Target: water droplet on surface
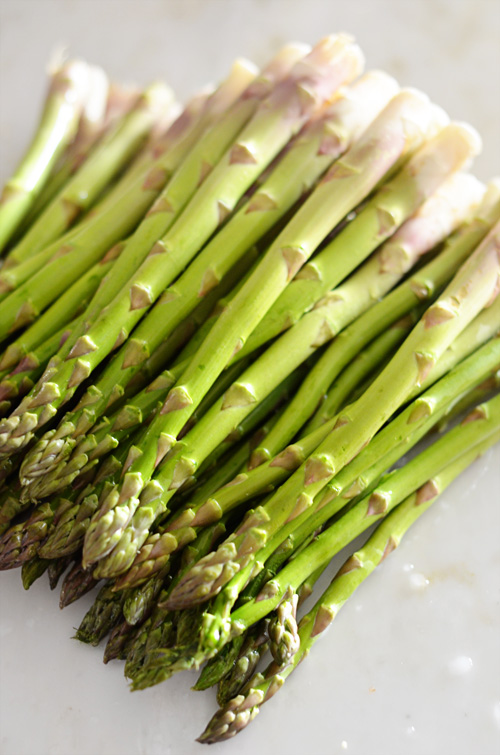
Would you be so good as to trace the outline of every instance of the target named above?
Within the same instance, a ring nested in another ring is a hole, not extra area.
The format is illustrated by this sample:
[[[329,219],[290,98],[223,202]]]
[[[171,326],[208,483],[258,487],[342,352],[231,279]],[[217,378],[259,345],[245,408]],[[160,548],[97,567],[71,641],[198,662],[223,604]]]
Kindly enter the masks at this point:
[[[449,671],[454,675],[459,676],[463,675],[469,672],[473,667],[473,663],[471,658],[467,656],[459,656],[454,659],[448,664]]]
[[[410,586],[415,590],[422,590],[426,588],[429,584],[429,580],[422,573],[416,573],[411,575],[409,580],[410,582]]]
[[[416,731],[414,726],[412,725],[406,729],[406,733],[410,736],[414,734],[415,732]]]
[[[348,748],[348,744],[346,740],[343,740],[341,743],[341,747],[343,750],[347,750]]]
[[[411,572],[414,568],[414,565],[410,563],[408,563],[403,566],[403,571],[407,572]]]

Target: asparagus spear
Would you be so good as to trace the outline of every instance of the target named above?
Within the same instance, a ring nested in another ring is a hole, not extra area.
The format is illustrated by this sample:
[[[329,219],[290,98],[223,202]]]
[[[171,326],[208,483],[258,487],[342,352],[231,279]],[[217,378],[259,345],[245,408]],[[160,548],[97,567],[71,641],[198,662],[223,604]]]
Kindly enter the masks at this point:
[[[67,569],[69,565],[73,563],[74,559],[73,556],[51,560],[47,569],[47,573],[49,580],[49,585],[51,590],[54,590],[57,586],[61,577]]]
[[[12,177],[4,187],[0,201],[0,252],[4,249],[27,213],[44,184],[52,168],[61,154],[76,132],[88,85],[88,66],[80,61],[70,61],[53,73],[40,122],[33,140],[26,154]]]
[[[45,503],[35,509],[27,521],[14,525],[4,533],[0,539],[0,570],[16,568],[32,558],[38,551],[41,544],[47,535],[47,531],[54,517],[59,501],[52,503]]]
[[[253,676],[259,661],[269,648],[269,644],[265,624],[263,621],[262,625],[258,625],[247,633],[244,643],[229,673],[227,674],[219,681],[217,691],[217,700],[220,706],[224,705],[236,695]]]
[[[206,612],[200,644],[200,653],[212,653],[211,648],[222,646],[230,636],[245,631],[250,626],[276,608],[289,588],[296,590],[302,581],[315,570],[325,564],[345,546],[374,523],[380,520],[409,494],[420,487],[430,475],[432,477],[453,461],[464,455],[468,458],[474,458],[474,449],[490,446],[500,438],[500,396],[484,405],[463,424],[452,430],[401,468],[392,472],[368,495],[355,504],[282,569],[273,580],[267,583],[254,601],[250,601],[234,611],[229,617],[220,615],[215,611],[216,605]],[[312,530],[311,522],[301,525],[308,531]]]
[[[89,95],[85,103],[75,139],[62,156],[23,223],[22,231],[26,232],[50,203],[59,193],[63,187],[80,168],[90,155],[99,141],[115,127],[118,120],[124,117],[136,104],[140,91],[134,86],[120,86],[109,81],[104,71],[97,66],[90,66],[89,74],[90,78]],[[165,120],[172,122],[179,114],[179,106],[174,100],[167,108],[164,116],[152,126],[146,147],[140,149],[137,158],[146,150],[149,141],[158,137],[157,130],[164,126]],[[136,158],[132,158],[133,165]],[[105,191],[110,189],[109,185]]]
[[[103,661],[106,665],[110,661],[116,659],[125,660],[129,651],[129,647],[133,641],[138,628],[131,626],[124,620],[121,624],[117,624],[111,631],[103,655]]]
[[[99,592],[93,604],[87,612],[75,634],[75,638],[85,643],[97,646],[100,642],[109,632],[120,621],[122,604],[125,596],[121,593],[112,592],[112,588],[109,584],[105,584]]]
[[[395,84],[391,79],[375,72],[364,76],[343,95],[338,98],[323,117],[305,129],[268,179],[211,241],[174,285],[167,289],[151,312],[137,328],[132,339],[128,340],[97,386],[102,394],[100,400],[96,401],[94,391],[92,408],[86,407],[87,422],[83,425],[80,412],[63,420],[66,435],[75,436],[77,425],[79,434],[85,433],[85,424],[90,425],[109,404],[109,394],[131,377],[151,352],[192,309],[201,296],[206,296],[243,253],[285,213],[297,200],[299,196],[349,144],[385,104],[395,89]],[[76,426],[72,434],[70,421]],[[57,459],[62,457],[59,449]]]
[[[49,561],[39,558],[36,554],[31,559],[22,564],[21,577],[23,586],[25,590],[28,590],[36,580],[40,578],[48,569],[50,565]]]
[[[240,136],[239,142],[230,149],[204,182],[193,199],[162,242],[161,249],[169,248],[168,266],[156,247],[113,303],[101,315],[88,332],[75,343],[65,363],[36,394],[37,398],[27,398],[17,410],[17,416],[24,413],[31,401],[40,402],[40,391],[50,394],[50,402],[41,410],[41,403],[31,416],[30,428],[24,438],[25,443],[32,434],[34,414],[41,415],[41,423],[56,411],[57,406],[72,395],[77,386],[107,354],[122,332],[126,336],[129,329],[134,326],[161,291],[189,260],[221,221],[219,204],[214,209],[213,200],[214,195],[224,196],[224,207],[235,204],[254,179],[305,121],[312,111],[342,83],[354,75],[359,67],[359,54],[355,46],[342,38],[325,40],[293,68],[291,74],[274,90],[269,99],[264,101]],[[257,146],[260,160],[254,154],[251,160],[245,152],[247,141]],[[18,428],[14,444],[17,448],[22,443]],[[308,100],[304,102],[305,87],[309,87]],[[283,113],[289,113],[290,117],[283,122]],[[192,221],[193,212],[196,217],[196,225]],[[174,252],[180,244],[179,253]]]
[[[134,586],[141,583],[162,568],[170,560],[171,554],[196,538],[203,527],[203,519],[199,520],[195,526],[182,526],[181,522],[185,517],[189,523],[192,518],[192,511],[197,510],[218,487],[228,484],[245,464],[256,441],[254,436],[249,443],[239,445],[234,453],[230,451],[227,460],[223,458],[216,472],[208,472],[206,482],[195,489],[194,494],[187,493],[187,503],[175,512],[173,526],[168,520],[160,525],[157,532],[151,533],[137,554],[132,566],[116,581],[117,589]],[[235,432],[236,439],[243,437],[253,430],[291,387],[298,382],[297,376],[293,375],[264,400],[240,425]],[[256,436],[260,438],[267,433],[275,420],[272,416],[259,430]],[[105,559],[99,566],[97,570],[107,574],[107,563]],[[129,559],[135,551],[139,538],[132,541],[133,549],[128,555]],[[231,446],[235,441],[231,441],[225,445]],[[173,535],[169,534],[172,528]]]
[[[67,228],[73,224],[81,213],[90,207],[106,186],[127,164],[144,142],[155,121],[173,101],[173,92],[163,84],[157,83],[147,88],[134,106],[101,141],[89,158],[66,184],[55,198],[41,214],[17,245],[18,251],[16,255],[18,259],[33,255],[64,233]]]
[[[255,554],[268,538],[288,520],[308,507],[316,495],[334,475],[353,458],[406,399],[417,384],[422,382],[448,346],[496,293],[496,282],[500,267],[498,248],[500,240],[500,224],[497,224],[462,267],[437,301],[428,309],[412,332],[383,371],[362,396],[339,416],[332,431],[307,460],[277,492],[266,510],[258,510],[222,545],[214,556],[205,558],[182,581],[171,596],[171,607],[182,607],[215,594],[243,567],[254,561]]]
[[[126,385],[128,390],[133,382],[137,390],[138,371],[126,371],[112,381],[108,381],[108,374],[113,375],[113,366],[120,357],[120,351],[91,391],[83,396],[75,410],[66,414],[59,427],[46,433],[37,445],[34,453],[27,456],[22,471],[23,484],[29,488],[29,496],[42,497],[52,493],[71,481],[89,460],[94,460],[119,442],[120,436],[116,437],[113,432],[113,417],[109,421],[108,433],[104,428],[103,423],[99,423],[98,432],[86,433],[97,416],[95,397],[97,391],[105,392],[107,397],[106,412],[122,396]],[[180,362],[161,378],[157,374],[171,356],[176,342],[176,330],[168,340],[158,345],[149,361],[155,380],[151,388],[145,388],[147,404],[151,404],[152,394],[147,394],[151,390],[155,391],[152,407],[159,398],[158,390],[164,390],[165,394],[181,373]],[[256,254],[256,250],[252,250],[237,264],[213,290],[204,297],[193,313],[193,322],[203,320],[221,295],[231,288],[247,268]],[[132,427],[130,420],[135,414],[139,423],[147,416],[147,406],[142,405],[142,396],[137,396],[129,402],[128,418],[125,429]],[[137,365],[141,372],[149,371],[148,362],[141,362]],[[123,409],[116,427],[123,431]],[[106,384],[112,385],[111,392],[102,390]],[[44,476],[40,477],[40,470],[44,471]],[[65,458],[71,453],[67,463]]]
[[[354,389],[366,379],[371,381],[385,365],[396,349],[407,335],[414,321],[412,317],[407,317],[395,323],[387,330],[370,342],[342,371],[337,378],[333,380],[316,412],[303,429],[304,434],[308,434],[332,418],[349,402],[348,398]],[[252,468],[259,465],[261,453],[260,449],[256,449],[253,460],[248,466]]]
[[[29,353],[60,329],[69,323],[94,293],[103,277],[109,272],[114,262],[114,255],[106,255],[106,257],[95,265],[81,278],[77,281],[34,323],[9,345],[0,359],[0,371],[12,369]],[[119,253],[119,248],[115,248],[114,252]]]
[[[137,170],[129,170],[104,200],[90,214],[89,218],[57,242],[18,266],[15,272],[16,280],[26,281],[2,303],[1,309],[5,322],[5,332],[31,321],[37,312],[49,304],[86,269],[118,241],[126,237],[144,215],[167,181],[200,135],[232,94],[235,87],[239,92],[240,66],[209,98],[198,97],[186,107],[185,111],[167,132],[161,143]],[[130,264],[134,268],[140,262],[135,259],[136,252],[132,237],[119,267],[115,268],[112,277],[106,277],[93,299],[81,323],[84,333],[86,322],[100,312],[119,290],[130,274]]]
[[[326,231],[325,212],[325,195],[339,195],[342,183],[342,203],[336,202],[335,211],[340,218],[355,195],[366,192],[370,179],[374,183],[403,150],[408,141],[400,133],[399,141],[393,138],[386,162],[371,166],[374,172],[366,171],[361,181],[358,173],[351,175],[354,193],[346,192],[346,178],[335,180],[329,173],[320,185],[273,244],[256,270],[217,321],[181,379],[183,384],[172,389],[161,413],[151,425],[148,441],[139,460],[132,464],[124,480],[124,494],[117,492],[105,507],[108,512],[101,523],[95,522],[94,533],[89,533],[85,558],[94,559],[89,545],[94,541],[98,550],[104,537],[103,531],[119,519],[128,521],[136,506],[137,495],[150,475],[154,466],[166,454],[180,430],[194,410],[213,380],[217,377],[234,348],[240,337],[234,338],[235,334],[251,331],[254,321],[262,316],[265,299],[276,295],[287,284],[283,269],[287,265],[280,250],[282,246],[289,248],[284,242],[288,235],[307,229],[306,239],[312,232],[317,244]],[[406,93],[397,97],[398,103],[386,109],[355,147],[348,152],[347,164],[362,159],[367,143],[391,130],[401,128],[401,116],[415,109],[415,118],[428,119],[429,107],[418,95]],[[323,218],[323,223],[309,223],[310,217]],[[121,503],[115,516],[112,511],[119,499]],[[335,216],[329,216],[327,225],[335,224]],[[308,243],[307,247],[312,253],[312,248]],[[224,331],[224,339],[219,335]],[[339,167],[333,169],[338,173]]]
[[[245,371],[217,403],[213,404],[203,419],[170,454],[168,463],[164,465],[144,495],[147,507],[160,496],[163,509],[177,489],[196,469],[210,451],[233,429],[236,422],[247,415],[252,409],[281,378],[317,348],[337,329],[338,307],[334,296],[327,304],[308,315],[270,347],[264,355]],[[345,338],[336,341],[318,362],[291,403],[266,438],[266,449],[260,448],[251,456],[254,462],[257,454],[269,458],[282,449],[312,412],[335,373],[340,371],[371,338],[409,311],[415,298],[408,286],[404,286],[378,305],[373,313],[369,312],[345,332]],[[140,544],[146,533],[141,536],[137,521],[140,516],[145,525],[144,513],[139,506],[138,516],[132,519],[130,526],[133,537],[125,531],[122,541],[117,544],[113,553],[99,569],[99,573],[115,576],[127,568],[133,555],[132,542]],[[405,246],[410,259],[423,250],[418,244],[439,242],[439,236],[433,236],[434,216],[424,213],[422,217],[422,237],[415,235],[415,223],[411,223],[411,232],[408,237],[413,243],[412,249],[408,241]],[[388,286],[394,278],[403,272],[388,274],[385,282]],[[190,536],[184,525],[180,543]],[[370,296],[377,297],[375,284],[371,285]],[[170,537],[170,547],[174,547],[175,540]],[[406,235],[400,235],[400,241],[406,240]]]
[[[473,451],[465,454],[430,478],[417,490],[411,494],[385,518],[362,548],[351,555],[338,572],[332,582],[309,612],[304,616],[299,625],[299,649],[287,666],[283,667],[274,662],[270,664],[264,673],[256,674],[240,695],[225,703],[213,717],[198,741],[213,743],[232,737],[240,731],[258,714],[261,705],[272,697],[280,688],[291,673],[308,654],[317,640],[322,636],[347,600],[364,580],[400,543],[402,538],[411,525],[429,508],[451,483],[485,449],[476,447]]]
[[[65,577],[61,589],[59,603],[59,607],[62,609],[74,602],[94,588],[97,584],[91,573],[82,568],[79,558]]]

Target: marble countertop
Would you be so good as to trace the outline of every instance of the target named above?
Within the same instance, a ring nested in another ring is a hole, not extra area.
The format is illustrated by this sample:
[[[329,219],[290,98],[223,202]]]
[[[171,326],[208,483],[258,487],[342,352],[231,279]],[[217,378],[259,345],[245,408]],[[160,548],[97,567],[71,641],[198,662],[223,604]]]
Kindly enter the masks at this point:
[[[496,447],[475,463],[414,526],[399,548],[348,602],[325,638],[239,738],[218,746],[216,752],[269,755],[337,755],[497,755],[500,747],[500,536],[500,447]],[[473,169],[483,181],[500,172],[500,4],[492,0],[231,0],[2,0],[0,7],[0,180],[6,179],[28,141],[43,94],[44,66],[52,50],[62,43],[75,53],[104,66],[114,78],[142,83],[164,77],[183,98],[207,81],[221,77],[234,57],[244,55],[261,64],[284,40],[296,39],[312,42],[330,31],[347,30],[356,36],[366,55],[367,67],[388,70],[403,84],[422,88],[454,118],[472,123],[483,135],[484,149]],[[201,752],[201,746],[193,741],[215,709],[215,695],[190,691],[197,675],[187,673],[142,693],[129,694],[120,662],[103,666],[101,649],[85,647],[70,638],[92,600],[90,595],[61,612],[44,578],[24,593],[18,571],[0,576],[0,752],[4,755],[182,755]]]

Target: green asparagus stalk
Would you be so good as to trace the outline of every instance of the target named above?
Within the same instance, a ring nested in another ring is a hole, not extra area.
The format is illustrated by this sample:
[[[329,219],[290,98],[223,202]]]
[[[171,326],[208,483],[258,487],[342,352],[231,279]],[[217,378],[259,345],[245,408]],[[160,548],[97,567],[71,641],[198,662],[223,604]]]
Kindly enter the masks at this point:
[[[314,644],[328,628],[346,601],[363,581],[400,543],[402,538],[409,528],[436,500],[459,474],[472,462],[483,449],[475,447],[472,453],[465,454],[433,476],[395,508],[382,522],[362,548],[349,557],[332,582],[311,610],[304,616],[299,625],[299,648],[289,664],[283,668],[274,662],[270,664],[264,673],[255,675],[241,694],[223,703],[224,707],[214,715],[198,741],[206,743],[214,743],[232,737],[245,727],[258,713],[261,705],[272,697],[280,688],[291,673],[308,654]]]
[[[202,461],[234,427],[235,423],[246,416],[289,371],[294,369],[338,329],[336,321],[339,309],[333,296],[324,307],[316,309],[285,334],[245,371],[217,403],[213,404],[201,422],[178,444],[145,494],[147,507],[160,495],[163,507],[174,494],[176,489],[192,476]],[[336,341],[318,362],[291,403],[266,438],[266,449],[260,448],[255,452],[268,458],[281,450],[314,410],[322,394],[334,376],[355,356],[358,351],[383,329],[408,312],[408,305],[415,298],[406,286],[407,295],[402,297],[399,292],[375,307],[376,312],[368,313],[345,332],[345,338]],[[440,236],[433,235],[436,218],[426,212],[422,216],[422,234],[418,235],[414,230],[419,224],[412,223],[408,238],[413,241],[413,249],[407,241],[405,248],[409,260],[423,251],[419,244],[438,242]],[[132,538],[125,529],[122,544],[118,543],[116,549],[98,571],[104,575],[116,576],[130,564]],[[133,517],[130,526],[134,541],[138,542],[138,525]],[[387,275],[386,285],[390,285],[397,273]],[[373,283],[369,295],[375,297],[379,294]],[[453,182],[453,189],[466,186],[461,182]],[[396,248],[401,249],[400,243],[407,238],[402,234]],[[139,506],[138,515],[144,521],[144,513]],[[189,535],[184,528],[180,540]],[[474,196],[478,185],[473,181]],[[168,544],[173,548],[174,539]]]
[[[311,504],[315,496],[364,446],[407,398],[416,385],[423,382],[432,367],[449,345],[496,293],[496,282],[500,267],[497,248],[500,241],[500,224],[497,224],[458,272],[443,293],[425,313],[415,328],[380,375],[357,401],[341,413],[330,433],[307,460],[276,493],[266,510],[258,510],[221,546],[216,554],[201,561],[182,581],[171,596],[171,607],[181,607],[216,594],[241,568],[253,562],[256,553],[274,532],[278,531],[289,518],[293,518]]]
[[[5,330],[16,328],[33,319],[38,311],[46,307],[85,270],[115,244],[130,233],[148,210],[169,178],[213,117],[217,116],[221,102],[226,104],[228,94],[232,93],[240,78],[240,67],[236,68],[228,80],[208,98],[196,98],[167,132],[160,147],[154,149],[150,158],[145,160],[140,170],[127,172],[105,199],[89,214],[89,218],[60,240],[17,267],[15,271],[16,279],[26,280],[2,304],[1,309],[5,322]],[[119,267],[115,268],[112,277],[106,277],[94,297],[82,321],[81,328],[98,313],[113,297],[125,282],[141,259],[137,261],[133,235]],[[27,270],[20,274],[20,269],[26,266]],[[26,281],[27,273],[33,276]],[[55,287],[55,281],[61,284]]]
[[[59,602],[59,607],[62,609],[74,602],[94,588],[97,584],[91,573],[82,568],[80,560],[77,560],[74,565],[66,575],[62,584]]]
[[[47,179],[49,174],[62,152],[75,135],[87,91],[89,70],[87,65],[79,61],[70,61],[54,72],[39,125],[31,145],[12,177],[4,187],[0,201],[0,252],[3,251],[32,205]]]
[[[138,629],[137,627],[130,626],[125,620],[122,623],[115,626],[111,631],[103,655],[103,662],[106,664],[112,660],[118,659],[125,660],[129,651],[130,646]]]
[[[43,313],[41,317],[28,328],[14,341],[10,343],[0,359],[0,371],[11,369],[17,365],[27,354],[45,341],[58,330],[69,323],[94,293],[103,278],[111,269],[116,258],[112,255],[120,253],[119,247],[115,247],[113,254],[108,255],[91,268]]]
[[[50,565],[50,561],[39,558],[36,554],[33,558],[23,563],[21,570],[21,577],[23,586],[25,590],[29,590],[33,583],[43,575],[48,569]]]
[[[46,537],[49,526],[52,522],[59,502],[45,503],[35,509],[27,521],[16,524],[6,531],[0,539],[0,570],[16,568],[32,558],[38,551],[41,544]]]
[[[364,483],[365,487],[394,463],[427,432],[431,429],[451,403],[490,375],[500,360],[500,343],[498,339],[486,344],[462,364],[457,364],[470,355],[480,343],[485,342],[500,330],[500,301],[496,300],[492,306],[479,315],[457,339],[458,346],[443,355],[450,373],[436,383],[441,374],[438,363],[430,373],[423,387],[434,386],[408,408],[400,417],[389,424],[387,431],[383,430],[359,456],[360,463],[366,467],[385,457],[392,449],[392,454]],[[231,482],[203,499],[199,498],[186,506],[167,523],[165,534],[151,535],[139,552],[132,567],[117,583],[122,586],[130,585],[161,568],[170,553],[195,534],[198,526],[213,522],[240,503],[278,486],[307,458],[335,426],[338,417],[333,417],[330,421],[284,451],[272,461],[249,472],[239,474]],[[355,459],[347,468],[342,489],[352,487],[363,470]],[[429,418],[420,407],[432,407]],[[417,424],[410,418],[419,416],[420,420]],[[428,267],[437,267],[435,260]],[[432,280],[432,275],[421,279]],[[408,423],[413,427],[408,434]]]
[[[34,351],[26,355],[12,372],[8,373],[0,382],[0,397],[1,407],[0,412],[2,416],[7,416],[12,409],[13,402],[28,393],[43,372],[50,358],[59,345],[64,339],[67,329],[63,327]]]
[[[488,400],[500,390],[500,369],[495,371],[492,375],[475,388],[464,394],[453,404],[448,409],[444,415],[434,428],[438,432],[444,432],[448,427],[449,423],[457,417],[461,417],[473,407]]]
[[[67,228],[74,224],[79,215],[90,207],[105,188],[127,164],[144,142],[154,123],[171,104],[174,96],[172,91],[163,84],[157,83],[146,89],[130,112],[124,116],[98,144],[89,158],[66,184],[30,228],[13,252],[15,258],[24,259],[36,253],[63,234]]]
[[[170,569],[170,564],[167,564],[162,570],[157,573],[143,585],[132,589],[128,591],[123,606],[123,615],[129,625],[134,626],[143,622],[151,613],[155,606],[158,597],[164,585],[165,581]]]
[[[91,79],[89,96],[84,107],[75,139],[62,156],[24,221],[22,231],[26,232],[88,158],[99,141],[115,127],[118,120],[124,118],[136,104],[141,91],[133,86],[123,87],[109,82],[103,70],[95,66],[91,66],[89,71]],[[179,114],[179,105],[173,101],[167,108],[164,115],[151,128],[146,146],[142,148],[127,166],[128,171],[147,149],[150,140],[158,139],[158,129],[164,130]],[[110,190],[110,185],[105,190]]]
[[[269,646],[265,623],[263,622],[247,633],[244,643],[230,671],[218,682],[217,699],[220,706],[224,705],[238,693],[252,677],[259,662],[262,657],[267,651]]]
[[[78,385],[106,355],[122,332],[125,337],[164,288],[189,260],[221,221],[219,205],[214,210],[213,195],[223,192],[225,201],[235,204],[254,179],[305,121],[312,111],[342,83],[354,75],[359,67],[359,55],[356,47],[342,38],[335,40],[326,40],[295,66],[290,74],[261,105],[240,136],[240,141],[230,149],[203,183],[193,199],[169,232],[162,240],[162,248],[172,251],[166,266],[165,255],[155,253],[149,256],[114,302],[104,311],[89,331],[76,342],[66,361],[36,393],[37,398],[27,398],[17,410],[17,416],[22,415],[33,400],[40,401],[39,393],[50,393],[50,403],[45,405],[45,411],[39,406],[31,416],[40,414],[42,422],[56,411],[61,402],[70,397]],[[241,152],[248,139],[258,146],[260,160],[254,154],[251,161]],[[283,112],[289,112],[292,105],[296,106],[292,116],[283,122]],[[16,428],[15,447],[21,445],[21,436]],[[309,99],[304,103],[305,86],[311,87]],[[33,429],[33,419],[27,434],[23,437],[26,443]],[[174,253],[179,242],[182,253]],[[17,426],[20,419],[13,419],[13,423]],[[197,223],[191,222],[194,212]]]
[[[54,590],[57,586],[61,577],[66,571],[69,565],[73,563],[74,560],[72,556],[52,560],[49,564],[47,571],[49,582],[49,586],[51,590]]]
[[[290,589],[285,594],[275,613],[270,620],[268,630],[271,653],[276,663],[281,666],[289,662],[298,650],[300,645],[297,626],[297,619],[298,593]]]
[[[123,433],[133,426],[132,420],[135,415],[140,424],[159,399],[164,399],[168,390],[182,372],[181,362],[159,377],[160,368],[171,358],[178,334],[175,330],[169,339],[158,345],[150,359],[137,365],[143,374],[151,372],[155,380],[138,395],[128,402],[127,421],[123,428],[123,410],[118,413],[119,419],[116,424],[116,411],[111,418],[106,432],[106,421],[99,423],[97,432],[87,433],[88,428],[93,426],[97,413],[94,399],[96,391],[104,391],[108,397],[106,411],[114,407],[116,401],[134,385],[134,392],[144,381],[138,382],[139,373],[122,372],[114,382],[108,380],[108,374],[113,375],[113,361],[89,394],[84,395],[74,411],[66,414],[59,427],[45,434],[37,445],[34,453],[27,456],[22,469],[23,484],[33,498],[48,496],[70,482],[86,465],[120,442]],[[252,249],[225,277],[220,284],[204,297],[193,313],[193,326],[205,318],[221,294],[226,293],[241,276],[257,253]],[[103,389],[106,383],[112,385],[111,392]],[[114,424],[118,432],[118,437],[114,433]],[[120,360],[120,351],[115,359]],[[146,398],[146,405],[141,401]]]
[[[232,635],[245,630],[277,607],[288,589],[297,590],[300,583],[315,570],[325,564],[345,546],[374,523],[380,520],[409,494],[420,487],[431,476],[437,474],[446,466],[462,456],[472,460],[478,448],[488,447],[500,438],[500,396],[483,405],[460,426],[452,430],[401,468],[391,473],[375,489],[372,493],[361,499],[285,566],[272,581],[268,582],[256,599],[235,610],[229,618],[207,612],[205,616],[204,629],[199,646],[211,652],[210,647],[219,647]],[[310,531],[312,525],[306,523],[302,526]]]
[[[102,552],[101,542],[114,545],[109,539],[110,529],[116,531],[116,523],[129,521],[137,505],[137,496],[150,475],[155,464],[159,463],[213,381],[221,371],[226,361],[235,347],[234,334],[252,329],[254,320],[262,317],[265,297],[274,297],[286,284],[284,269],[286,262],[280,250],[287,231],[295,233],[294,229],[308,230],[319,244],[321,232],[326,232],[326,223],[309,223],[309,215],[320,218],[325,212],[325,194],[339,194],[340,187],[329,173],[272,246],[256,270],[217,321],[181,379],[182,384],[172,389],[160,415],[151,424],[146,445],[140,458],[133,463],[123,482],[123,493],[116,491],[99,516],[88,536],[84,558],[93,560],[95,554]],[[385,110],[354,148],[347,152],[352,161],[361,159],[361,154],[377,135],[379,139],[389,126],[391,130],[401,128],[401,112],[416,109],[415,118],[428,114],[428,105],[418,96],[406,93],[397,97],[397,105]],[[367,182],[376,180],[389,166],[384,159],[373,172],[364,171],[362,181],[357,172],[351,176],[354,183],[353,194],[346,191],[346,179],[342,178],[342,201],[348,204],[353,201],[353,195],[367,192]],[[392,138],[388,158],[389,164],[393,163],[404,149],[407,140],[401,133],[399,141]],[[334,210],[340,217],[346,212],[341,202],[337,202]],[[329,215],[327,225],[335,224],[335,218]],[[317,206],[321,197],[321,213]],[[118,503],[118,511],[112,513]],[[219,335],[222,329],[224,339]],[[245,311],[249,317],[242,316]]]
[[[335,416],[348,403],[348,398],[354,389],[366,379],[370,380],[381,366],[385,365],[396,349],[406,337],[413,323],[413,319],[408,317],[397,322],[371,342],[342,371],[337,378],[333,380],[318,409],[311,419],[304,427],[303,434],[308,434]],[[260,461],[260,452],[258,448],[255,453],[254,462],[249,464],[250,468],[258,465],[255,460]]]
[[[93,604],[87,612],[80,625],[76,631],[75,638],[85,643],[97,646],[101,641],[120,620],[122,615],[122,604],[125,596],[121,593],[113,592],[111,585],[105,584],[99,592]]]
[[[20,501],[20,487],[17,480],[12,481],[14,482],[4,484],[3,488],[0,494],[0,536],[2,536],[9,528],[13,520],[20,514],[26,511],[31,504]]]
[[[296,202],[300,195],[348,145],[385,104],[395,88],[395,84],[390,78],[372,72],[364,77],[333,104],[325,116],[305,129],[256,195],[252,196],[212,240],[174,285],[167,289],[151,312],[139,326],[122,350],[123,356],[118,355],[98,385],[102,395],[100,401],[93,400],[91,410],[86,409],[87,421],[89,425],[109,403],[109,391],[115,391],[136,371],[162,338],[166,337],[182,318],[189,314],[196,302],[210,291],[254,241],[264,233]],[[79,434],[85,431],[80,412],[72,421],[77,424]],[[68,417],[64,417],[65,432],[69,435]]]

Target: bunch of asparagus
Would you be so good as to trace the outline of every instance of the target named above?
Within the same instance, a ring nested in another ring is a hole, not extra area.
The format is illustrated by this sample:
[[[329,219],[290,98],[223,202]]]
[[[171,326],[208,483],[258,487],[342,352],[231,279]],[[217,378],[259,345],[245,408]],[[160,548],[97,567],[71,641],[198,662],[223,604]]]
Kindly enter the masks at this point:
[[[61,62],[53,71],[44,109],[33,142],[3,192],[0,207],[0,340],[0,569],[20,568],[25,589],[47,570],[52,589],[62,578],[61,608],[99,585],[97,596],[76,634],[80,640],[96,645],[108,635],[103,660],[123,659],[133,690],[155,685],[180,670],[203,667],[196,690],[217,684],[220,708],[199,740],[211,743],[233,736],[251,720],[297,666],[355,589],[400,541],[407,529],[469,464],[500,438],[500,181],[485,186],[467,171],[481,144],[472,127],[452,121],[424,95],[375,70],[362,74],[363,54],[348,35],[334,35],[313,46],[287,45],[260,71],[246,60],[236,60],[226,79],[179,106],[169,88],[157,82],[141,92],[111,84],[103,71],[80,61]],[[296,615],[334,555],[377,523],[364,546],[352,555],[301,620]],[[432,442],[401,465],[402,458],[437,427],[440,431],[459,415],[449,432],[431,435]],[[268,651],[274,659],[262,673],[257,667]]]

